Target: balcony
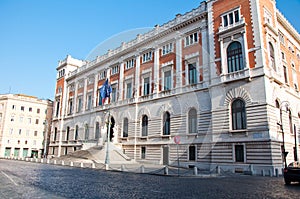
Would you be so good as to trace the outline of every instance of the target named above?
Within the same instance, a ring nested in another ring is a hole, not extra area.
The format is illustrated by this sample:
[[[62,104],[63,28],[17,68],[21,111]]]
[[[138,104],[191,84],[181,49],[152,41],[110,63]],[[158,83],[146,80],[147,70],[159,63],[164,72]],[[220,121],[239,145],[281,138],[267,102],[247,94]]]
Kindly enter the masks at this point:
[[[221,81],[222,83],[226,83],[239,80],[244,79],[249,79],[250,77],[250,72],[249,68],[248,68],[241,70],[226,74],[222,74],[221,77]]]

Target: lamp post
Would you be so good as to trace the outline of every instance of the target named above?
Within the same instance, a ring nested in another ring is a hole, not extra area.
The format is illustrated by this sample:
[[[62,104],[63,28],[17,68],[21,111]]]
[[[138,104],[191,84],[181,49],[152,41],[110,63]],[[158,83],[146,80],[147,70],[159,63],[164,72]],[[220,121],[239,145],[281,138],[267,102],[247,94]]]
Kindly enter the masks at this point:
[[[285,139],[283,126],[282,117],[282,107],[284,103],[286,108],[287,107],[289,106],[289,102],[288,101],[285,101],[281,102],[281,103],[279,107],[280,111],[280,123],[276,123],[280,126],[282,135],[283,148],[282,152],[284,160],[284,165],[286,169],[287,166],[286,158],[288,153],[288,152],[285,151]]]
[[[109,133],[110,129],[110,112],[108,112],[108,116],[107,127],[107,144],[106,155],[105,162],[106,170],[109,170],[110,159],[109,156],[109,149],[110,135],[110,131]]]

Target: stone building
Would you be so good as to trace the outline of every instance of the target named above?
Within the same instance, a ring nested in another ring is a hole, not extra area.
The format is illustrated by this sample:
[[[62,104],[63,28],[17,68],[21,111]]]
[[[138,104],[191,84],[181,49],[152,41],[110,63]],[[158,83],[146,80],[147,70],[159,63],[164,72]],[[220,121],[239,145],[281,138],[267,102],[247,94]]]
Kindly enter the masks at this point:
[[[68,55],[65,60],[59,62],[57,69],[58,73],[55,96],[55,104],[50,151],[55,157],[97,145],[105,144],[107,132],[112,136],[112,143],[129,157],[139,162],[150,162],[160,164],[175,164],[177,160],[177,148],[181,165],[213,169],[217,166],[234,171],[246,170],[252,168],[256,173],[265,168],[274,172],[284,166],[284,152],[288,152],[287,163],[297,158],[300,112],[299,78],[300,64],[300,35],[278,10],[274,0],[210,0],[202,3],[197,7],[184,14],[179,14],[172,20],[162,25],[157,25],[149,32],[139,35],[132,41],[124,42],[117,48],[108,52],[92,61],[77,60]],[[99,90],[107,78],[112,88],[111,98],[103,104]],[[177,146],[174,141],[175,136],[181,140]],[[107,120],[109,120],[111,130],[107,130]]]
[[[32,157],[41,157],[47,150],[47,146],[45,137],[50,134],[52,117],[52,100],[42,100],[35,97],[21,94],[4,94],[0,96],[0,157],[13,157],[17,158]]]

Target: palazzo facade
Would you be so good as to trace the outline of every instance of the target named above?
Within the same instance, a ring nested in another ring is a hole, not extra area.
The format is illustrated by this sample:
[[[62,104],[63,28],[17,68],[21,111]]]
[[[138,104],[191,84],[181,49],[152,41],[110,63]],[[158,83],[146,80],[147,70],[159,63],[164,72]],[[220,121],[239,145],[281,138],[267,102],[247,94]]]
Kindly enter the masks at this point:
[[[272,172],[283,167],[284,159],[283,152],[287,152],[287,162],[293,161],[299,153],[300,105],[299,85],[300,81],[300,35],[278,10],[274,0],[210,0],[202,3],[197,7],[184,14],[179,14],[172,20],[162,25],[156,25],[151,31],[137,36],[134,40],[120,44],[118,48],[111,50],[92,61],[76,60],[69,55],[58,64],[52,130],[49,154],[56,156],[68,154],[78,150],[106,144],[107,132],[110,132],[111,142],[122,150],[124,154],[138,162],[148,162],[169,165],[177,164],[177,149],[181,165],[213,169],[217,166],[234,171],[247,170],[250,166],[256,173],[266,168]],[[111,98],[103,104],[98,91],[107,79],[112,87]],[[174,137],[181,139],[178,145],[174,142]]]

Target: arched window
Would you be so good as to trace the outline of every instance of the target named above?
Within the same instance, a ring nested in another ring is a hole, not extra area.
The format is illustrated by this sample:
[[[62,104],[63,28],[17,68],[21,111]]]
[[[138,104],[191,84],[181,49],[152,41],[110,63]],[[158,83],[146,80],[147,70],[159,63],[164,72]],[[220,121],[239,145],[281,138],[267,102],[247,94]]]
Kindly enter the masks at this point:
[[[233,101],[231,109],[232,123],[232,130],[237,130],[246,129],[246,112],[245,105],[244,101],[240,99],[237,99]]]
[[[274,48],[271,42],[269,42],[269,50],[270,62],[270,66],[276,71],[275,59],[275,55]]]
[[[89,128],[88,124],[85,124],[85,140],[88,140],[89,138]]]
[[[243,53],[241,44],[239,42],[235,41],[230,44],[227,49],[227,55],[228,73],[229,73],[237,71],[244,69],[243,58]]]
[[[148,134],[148,119],[147,115],[144,115],[142,118],[142,136],[147,136]]]
[[[95,139],[99,139],[100,137],[100,126],[99,122],[96,122],[95,133]]]
[[[124,118],[123,125],[123,137],[128,137],[128,118]]]
[[[79,128],[77,124],[75,127],[75,134],[74,139],[77,140],[78,140],[78,132]]]
[[[170,135],[170,116],[169,112],[165,112],[163,116],[163,135]]]
[[[197,112],[194,108],[190,110],[188,114],[188,132],[191,133],[197,133]]]

